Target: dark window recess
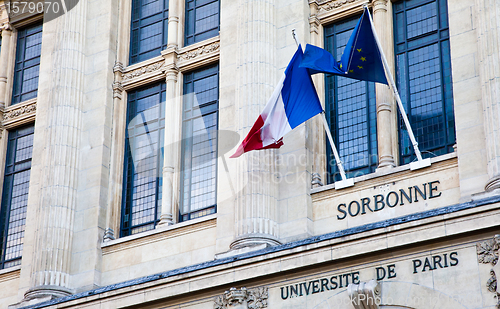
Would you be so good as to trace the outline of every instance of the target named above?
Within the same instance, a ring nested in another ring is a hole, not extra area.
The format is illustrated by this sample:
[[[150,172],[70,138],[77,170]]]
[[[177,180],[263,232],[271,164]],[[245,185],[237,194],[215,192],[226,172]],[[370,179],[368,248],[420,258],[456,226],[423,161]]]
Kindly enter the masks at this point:
[[[181,185],[181,192],[180,221],[184,221],[215,213],[216,209],[217,152],[217,144],[219,85],[218,65],[195,71],[184,75],[183,127]]]
[[[377,147],[375,84],[371,82],[362,81],[331,75],[325,75],[326,89],[326,116],[341,159],[348,178],[354,177],[373,172],[378,165]],[[325,48],[339,60],[358,20],[359,16],[325,27]],[[327,139],[327,158],[328,184],[341,179],[336,163]]]
[[[0,216],[0,267],[1,269],[19,265],[21,261],[24,237],[29,186],[34,132],[34,126],[30,125],[9,132],[4,182],[3,186]]]
[[[165,49],[167,45],[168,23],[168,0],[132,0],[132,7],[131,36],[130,57],[129,64],[137,63],[160,55],[161,51]]]
[[[39,24],[18,30],[14,82],[12,104],[14,104],[28,100],[37,97],[38,84],[42,37],[42,24]]]
[[[185,30],[185,46],[219,35],[219,28],[220,20],[219,16],[220,6],[219,0],[186,0],[186,7]]]
[[[396,2],[393,6],[394,14],[396,66],[396,73],[397,85],[410,122],[423,157],[431,157],[453,152],[453,146],[455,142],[455,131],[449,37],[447,6],[446,0],[409,0]],[[400,164],[406,164],[415,160],[415,155],[404,124],[400,118],[399,125]]]
[[[127,120],[125,151],[123,201],[121,224],[121,237],[153,229],[158,222],[161,212],[162,186],[163,150],[164,141],[166,86],[164,82],[128,93]]]

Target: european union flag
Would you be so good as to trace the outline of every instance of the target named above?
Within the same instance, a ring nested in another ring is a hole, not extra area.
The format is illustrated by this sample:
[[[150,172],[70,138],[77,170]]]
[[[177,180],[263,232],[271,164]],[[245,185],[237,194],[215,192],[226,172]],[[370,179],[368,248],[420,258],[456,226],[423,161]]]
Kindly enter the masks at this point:
[[[360,80],[370,81],[388,84],[385,74],[380,52],[373,33],[366,7],[364,12],[357,24],[345,48],[340,62],[336,61],[331,53],[321,48],[307,44],[300,67],[304,67],[309,69],[310,74],[323,73],[327,73]]]
[[[385,74],[380,52],[374,36],[367,7],[365,8],[363,14],[357,24],[344,50],[340,63],[340,69],[346,73],[348,77],[356,79],[377,82],[385,84],[388,84]]]

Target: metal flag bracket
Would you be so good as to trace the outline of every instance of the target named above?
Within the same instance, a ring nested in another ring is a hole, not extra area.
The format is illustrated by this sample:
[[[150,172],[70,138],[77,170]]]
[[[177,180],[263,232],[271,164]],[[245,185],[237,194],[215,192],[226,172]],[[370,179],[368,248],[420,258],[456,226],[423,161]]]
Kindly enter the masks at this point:
[[[329,128],[326,118],[324,110],[321,115],[324,127],[330,143],[331,148],[335,158],[339,172],[340,172],[342,180],[340,181],[335,181],[334,185],[336,190],[348,187],[354,186],[354,178],[347,179],[345,171],[343,167],[343,164],[340,158],[332,137],[331,132]],[[292,29],[292,35],[298,47],[299,46],[299,42],[297,38],[295,33],[295,29]]]
[[[372,17],[368,9],[367,11],[369,19],[374,37],[379,49],[385,70],[389,78],[388,78],[390,86],[392,89],[397,102],[397,105],[401,113],[402,118],[407,129],[409,137],[414,149],[415,153],[417,157],[417,161],[410,163],[410,170],[415,170],[430,166],[431,164],[430,158],[424,159],[422,157],[415,137],[403,105],[398,91],[384,53],[373,23]],[[367,9],[366,5],[362,6]]]

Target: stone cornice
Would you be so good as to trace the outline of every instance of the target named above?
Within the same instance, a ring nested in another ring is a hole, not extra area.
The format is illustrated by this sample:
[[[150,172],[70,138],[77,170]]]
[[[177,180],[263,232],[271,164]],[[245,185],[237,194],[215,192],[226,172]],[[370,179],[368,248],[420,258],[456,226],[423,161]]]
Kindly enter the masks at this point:
[[[260,279],[285,272],[319,265],[325,262],[334,262],[338,259],[345,259],[384,251],[397,255],[407,255],[407,251],[403,250],[395,253],[394,249],[419,245],[448,237],[469,235],[473,232],[496,226],[500,215],[500,200],[499,196],[478,201],[468,202],[414,215],[382,221],[374,224],[369,224],[362,228],[352,228],[309,238],[236,256],[210,261],[114,284],[52,300],[38,305],[39,307],[57,304],[57,308],[79,308],[97,300],[103,306],[111,306],[119,299],[125,303],[132,304],[139,296],[144,299],[145,290],[152,291],[146,301],[161,301],[168,298],[173,288],[185,283],[186,289],[175,295],[197,293],[209,286],[220,291],[213,294],[222,293],[229,286],[244,283],[250,288],[255,288],[250,279],[262,286]],[[421,233],[432,227],[435,233]],[[472,244],[461,246],[472,248]],[[304,260],[304,254],[309,257]],[[444,241],[441,245],[448,245]]]
[[[137,235],[111,240],[101,245],[103,254],[104,255],[135,247],[141,246],[148,243],[152,243],[186,234],[190,234],[194,232],[209,229],[216,227],[216,216],[208,216],[205,218],[201,218],[193,222],[180,223],[178,224],[167,226],[164,228],[158,228],[154,230],[142,233],[147,235]]]
[[[24,124],[34,121],[36,116],[37,102],[36,98],[21,103],[6,107],[3,113],[3,117],[2,126],[8,129]]]
[[[116,67],[115,70],[122,70],[122,84],[125,90],[152,82],[164,79],[164,73],[166,68],[164,59],[160,56],[159,56],[143,62],[129,66],[123,69]]]
[[[184,47],[178,50],[176,59],[176,63],[178,67],[181,71],[186,71],[195,68],[204,66],[210,63],[215,62],[219,59],[220,49],[220,39],[218,36],[213,38],[194,44]]]

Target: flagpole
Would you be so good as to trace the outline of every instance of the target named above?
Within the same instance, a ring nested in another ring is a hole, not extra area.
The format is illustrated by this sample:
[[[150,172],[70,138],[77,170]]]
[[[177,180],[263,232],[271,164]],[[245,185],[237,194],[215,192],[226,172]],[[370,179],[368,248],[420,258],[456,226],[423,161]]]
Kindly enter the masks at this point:
[[[342,161],[340,159],[338,152],[334,143],[326,118],[324,110],[321,115],[323,122],[324,127],[330,143],[331,148],[335,158],[339,171],[341,175],[342,181],[335,181],[335,189],[339,189],[347,187],[354,186],[354,179],[347,179],[345,171],[343,167]],[[298,47],[299,46],[299,42],[297,38],[295,33],[295,29],[292,29],[292,35]]]
[[[367,11],[371,26],[374,37],[381,55],[385,70],[389,78],[389,82],[397,101],[403,120],[408,131],[409,137],[415,151],[418,161],[410,163],[410,169],[414,170],[426,167],[431,165],[430,158],[422,159],[421,153],[418,146],[418,143],[415,138],[414,134],[407,116],[391,72],[385,55],[375,29],[371,15],[368,9],[365,11]],[[365,5],[362,7],[367,8],[367,6]]]

